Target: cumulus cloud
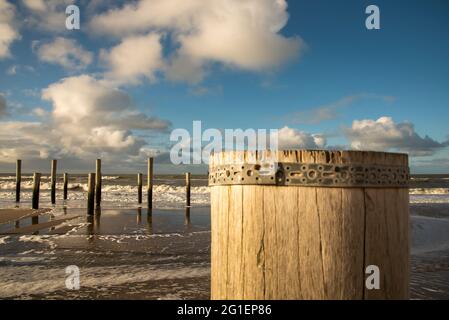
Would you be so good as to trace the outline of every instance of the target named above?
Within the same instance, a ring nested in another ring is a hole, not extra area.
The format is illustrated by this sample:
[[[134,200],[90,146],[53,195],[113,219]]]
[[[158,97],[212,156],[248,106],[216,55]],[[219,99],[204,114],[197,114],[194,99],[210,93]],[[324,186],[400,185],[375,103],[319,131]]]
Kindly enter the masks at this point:
[[[131,36],[124,39],[120,43],[109,51],[102,50],[100,56],[104,63],[109,67],[109,71],[105,75],[106,79],[111,80],[118,84],[125,83],[135,84],[140,82],[143,77],[153,82],[156,78],[156,72],[162,69],[164,65],[162,54],[162,46],[160,42],[160,35],[152,33],[147,35]]]
[[[327,143],[325,136],[320,134],[312,134],[292,128],[286,126],[278,130],[278,147],[280,150],[295,149],[299,148],[310,149],[321,149],[325,147]]]
[[[106,159],[114,159],[120,162],[126,161],[130,157],[138,157],[141,153],[141,148],[148,144],[143,135],[137,135],[135,131],[163,132],[170,126],[170,122],[149,116],[138,111],[134,106],[129,96],[123,91],[109,87],[102,82],[86,75],[64,79],[51,85],[43,91],[42,98],[50,102],[53,109],[47,114],[44,110],[36,109],[35,113],[43,118],[41,122],[2,122],[0,129],[0,140],[3,161],[11,161],[19,156],[25,157],[40,158],[55,157],[89,159],[100,156]]]
[[[93,54],[85,49],[74,40],[61,37],[57,37],[51,42],[41,44],[39,43],[34,43],[34,47],[40,60],[49,63],[59,65],[69,70],[80,70],[85,68],[93,62]]]
[[[12,65],[6,70],[6,74],[12,76],[14,76],[20,73],[33,73],[36,71],[33,66],[27,65]]]
[[[28,11],[27,20],[26,18],[25,23],[31,27],[46,31],[56,32],[58,33],[66,31],[65,24],[66,17],[65,10],[68,5],[73,4],[73,0],[22,0],[22,4]]]
[[[140,0],[118,8],[112,9],[91,19],[90,28],[98,34],[107,34],[122,37],[138,33],[151,31],[156,32],[170,32],[174,47],[178,48],[169,60],[166,72],[169,79],[193,82],[199,82],[204,75],[204,67],[209,63],[218,62],[230,67],[253,71],[262,71],[275,68],[279,66],[297,55],[304,44],[299,37],[286,37],[280,34],[288,19],[287,6],[285,0],[220,0],[212,1],[194,0],[190,1],[178,0]]]
[[[0,145],[1,143],[0,154],[1,162],[11,162],[18,158],[40,159],[46,158],[51,154],[56,154],[55,141],[51,129],[48,125],[37,122],[29,122],[12,121],[8,122],[2,122],[0,128]]]
[[[409,153],[415,156],[421,156],[430,155],[447,146],[447,142],[440,143],[427,136],[422,137],[416,133],[413,123],[407,122],[395,123],[391,117],[382,117],[376,120],[367,119],[363,120],[357,120],[353,121],[352,127],[344,129],[345,134],[350,142],[352,148],[360,150],[396,151]]]
[[[14,22],[15,18],[16,10],[14,5],[5,0],[0,0],[0,59],[5,58],[10,56],[10,46],[12,42],[20,38],[19,32],[18,32]]]

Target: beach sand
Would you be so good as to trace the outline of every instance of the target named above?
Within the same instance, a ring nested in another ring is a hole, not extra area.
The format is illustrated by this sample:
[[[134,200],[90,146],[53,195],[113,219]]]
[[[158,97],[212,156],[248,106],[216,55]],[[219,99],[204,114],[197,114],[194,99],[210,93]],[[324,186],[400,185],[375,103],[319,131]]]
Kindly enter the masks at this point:
[[[60,216],[52,218],[44,214],[39,217],[39,223],[31,226],[38,226],[49,221],[63,220],[65,216],[74,218],[63,222],[60,226],[52,226],[22,235],[7,234],[14,227],[14,223],[2,226],[0,238],[0,298],[17,299],[190,299],[209,299],[210,265],[210,251],[209,208],[195,208],[190,213],[191,218],[187,219],[184,210],[153,210],[149,216],[146,209],[103,210],[94,217],[86,217],[84,209],[69,209]],[[65,267],[76,264],[80,270],[80,290],[68,290],[65,285],[66,274]]]
[[[190,212],[190,219],[186,218],[186,210],[153,210],[151,215],[144,209],[103,209],[93,217],[86,217],[85,209],[41,210],[37,222],[35,213],[29,210],[8,211],[8,222],[0,226],[0,298],[7,299],[210,299],[210,207],[193,207]],[[411,299],[449,299],[449,219],[412,215]],[[66,276],[65,268],[75,264],[80,270],[80,290],[68,290],[65,285]],[[24,234],[11,234],[11,230],[17,230],[13,219],[25,214],[20,226]]]

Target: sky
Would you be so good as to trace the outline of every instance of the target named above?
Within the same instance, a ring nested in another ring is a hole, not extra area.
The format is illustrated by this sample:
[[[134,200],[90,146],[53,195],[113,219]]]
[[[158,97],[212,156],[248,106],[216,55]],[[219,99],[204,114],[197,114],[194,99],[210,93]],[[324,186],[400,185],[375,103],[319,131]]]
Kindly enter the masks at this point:
[[[280,148],[377,150],[409,153],[412,173],[449,173],[449,167],[449,2],[444,0],[346,1],[312,0],[146,0],[128,1],[0,0],[0,172],[14,172],[15,159],[23,159],[24,172],[49,171],[50,159],[60,159],[60,169],[82,172],[93,168],[96,158],[102,157],[105,172],[133,172],[144,169],[147,156],[155,156],[156,171],[160,173],[182,172],[185,168],[171,164],[167,155],[173,145],[169,138],[173,129],[182,128],[192,131],[192,121],[202,121],[202,129],[279,129]],[[380,30],[368,30],[365,25],[367,5],[376,4],[380,10]],[[80,8],[80,30],[66,30],[66,7],[73,4]],[[192,171],[205,172],[205,166],[196,166]]]

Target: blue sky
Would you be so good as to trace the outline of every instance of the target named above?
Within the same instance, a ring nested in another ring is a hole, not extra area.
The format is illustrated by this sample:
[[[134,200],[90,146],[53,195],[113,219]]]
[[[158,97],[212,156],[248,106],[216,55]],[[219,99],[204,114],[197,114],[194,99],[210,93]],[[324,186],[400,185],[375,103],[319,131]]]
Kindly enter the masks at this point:
[[[221,7],[221,0],[189,16],[199,24],[180,23],[186,14],[172,8],[159,14],[173,14],[177,19],[159,23],[140,17],[117,22],[108,10],[116,8],[116,14],[137,14],[126,10],[121,2],[95,1],[89,6],[86,1],[67,1],[81,8],[81,30],[66,31],[64,27],[66,5],[50,0],[43,3],[41,8],[31,6],[27,1],[0,1],[0,8],[9,14],[0,15],[0,25],[9,25],[17,34],[13,40],[3,40],[8,52],[0,57],[0,90],[5,107],[3,114],[0,107],[0,171],[11,171],[15,157],[29,158],[29,169],[45,168],[48,158],[61,158],[81,170],[100,155],[113,163],[122,163],[123,170],[133,170],[143,165],[145,156],[152,153],[163,155],[169,148],[168,133],[175,128],[191,129],[193,120],[201,120],[204,128],[283,128],[290,147],[325,148],[349,148],[406,152],[410,154],[413,172],[444,172],[449,170],[449,153],[447,149],[449,109],[449,2],[443,1],[288,1],[288,9],[274,1],[248,1],[253,13],[250,20],[245,18],[246,10],[237,3]],[[109,122],[103,133],[103,123],[73,116],[76,103],[91,103],[86,97],[93,97],[92,105],[86,111]],[[373,3],[380,8],[381,30],[367,30],[365,8]],[[223,17],[242,42],[223,36],[220,44],[213,38],[222,36],[219,21]],[[242,14],[242,19],[233,21],[219,10]],[[152,43],[147,50],[127,38],[142,37],[142,43]],[[75,137],[63,142],[57,132],[66,136],[82,134],[82,142]],[[326,145],[313,143],[315,135],[326,138]],[[203,28],[207,29],[207,35],[195,37],[190,35]],[[175,69],[176,56],[189,60]],[[130,114],[150,123],[137,125]],[[128,72],[142,60],[142,71]],[[102,92],[101,101],[106,106],[99,106],[95,90]],[[173,170],[169,164],[159,167],[160,172]],[[197,68],[186,73],[182,71],[196,63]],[[132,23],[111,28],[109,23],[127,23]],[[74,56],[65,56],[67,48],[75,51]],[[125,106],[109,106],[122,99]],[[134,2],[142,7],[151,0]],[[245,45],[248,39],[255,39],[251,47]],[[251,22],[263,26],[251,30]],[[203,74],[202,80],[192,81],[198,74]],[[64,121],[72,124],[65,131]],[[83,142],[93,138],[85,148]],[[64,105],[69,99],[74,105]],[[271,51],[277,54],[259,54]],[[52,54],[62,49],[60,55]],[[15,129],[15,139],[10,138]]]

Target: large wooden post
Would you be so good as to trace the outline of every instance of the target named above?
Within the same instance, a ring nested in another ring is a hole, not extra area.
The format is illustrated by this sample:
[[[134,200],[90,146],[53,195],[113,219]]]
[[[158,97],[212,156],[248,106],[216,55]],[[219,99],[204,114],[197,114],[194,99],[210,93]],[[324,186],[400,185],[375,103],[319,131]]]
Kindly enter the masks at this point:
[[[138,204],[141,204],[142,202],[142,191],[143,177],[142,173],[140,173],[137,175],[137,179],[138,195]]]
[[[102,196],[101,192],[102,186],[102,182],[101,163],[101,159],[97,159],[96,162],[96,173],[95,178],[96,176],[95,183],[95,200],[96,206],[100,206],[101,204],[101,200]]]
[[[186,175],[186,207],[190,207],[191,203],[191,185],[190,176],[191,178],[190,172],[187,172]]]
[[[152,209],[153,207],[152,203],[153,197],[153,174],[154,176],[153,167],[153,158],[151,157],[152,158],[148,158],[148,163],[147,182],[147,197],[148,209]]]
[[[21,166],[22,162],[21,160],[17,160],[16,165],[16,202],[20,202],[21,180]]]
[[[68,199],[68,173],[64,173],[63,178],[63,199],[66,200]]]
[[[229,152],[219,153],[211,157],[209,180],[211,187],[211,295],[213,299],[409,299],[409,236],[408,155],[376,152],[336,151],[298,151]],[[366,285],[367,280],[373,273],[369,266],[379,267],[380,288],[376,289]],[[263,172],[262,168],[268,164],[254,159],[268,154],[273,156],[270,164],[277,170]]]
[[[88,178],[88,188],[87,207],[87,214],[90,215],[94,215],[95,203],[95,173],[89,173]]]
[[[39,173],[34,173],[33,178],[33,184],[32,203],[32,209],[39,209],[39,200],[40,186],[40,182],[41,174]]]
[[[54,204],[56,203],[56,186],[57,164],[57,160],[52,160],[51,165],[51,203]]]

